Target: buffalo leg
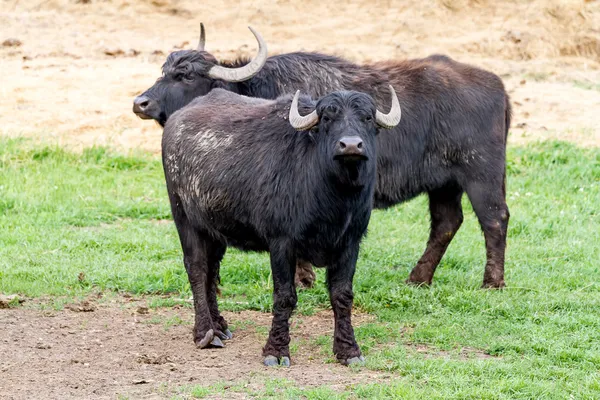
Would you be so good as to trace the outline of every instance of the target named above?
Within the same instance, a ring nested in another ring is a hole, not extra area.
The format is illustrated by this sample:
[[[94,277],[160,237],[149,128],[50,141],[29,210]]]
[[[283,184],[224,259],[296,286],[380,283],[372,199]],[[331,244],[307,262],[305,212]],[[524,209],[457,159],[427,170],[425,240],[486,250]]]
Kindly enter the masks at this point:
[[[313,287],[316,277],[315,273],[312,266],[309,262],[299,259],[298,258],[297,263],[295,278],[296,286],[301,287],[309,288]]]
[[[224,255],[227,246],[215,242],[208,254],[208,261],[209,267],[208,269],[207,290],[208,297],[207,298],[209,308],[215,331],[215,335],[224,340],[231,339],[232,335],[228,328],[228,324],[219,312],[217,300],[218,286],[220,282],[220,263]]]
[[[351,315],[353,303],[353,278],[355,270],[358,253],[358,245],[350,249],[336,263],[327,269],[327,283],[332,307],[334,314],[334,331],[333,352],[340,363],[345,365],[362,362],[364,359],[361,355],[360,349],[355,339],[354,332],[351,321]]]
[[[485,238],[486,252],[487,258],[482,288],[501,288],[505,286],[504,277],[504,267],[506,242],[508,223],[510,214],[505,199],[505,181],[503,177],[502,182],[473,182],[467,186],[467,194],[480,223]]]
[[[297,303],[297,297],[294,278],[295,274],[296,262],[295,253],[292,246],[288,243],[278,243],[270,248],[270,253],[274,290],[273,316],[272,325],[267,342],[263,349],[264,364],[268,366],[277,365],[281,365],[290,366],[290,361],[289,344],[290,340],[289,329],[289,320]]]
[[[193,333],[194,341],[197,347],[202,348],[211,346],[223,347],[221,340],[216,336],[208,301],[207,288],[209,285],[209,270],[208,253],[212,250],[210,241],[203,237],[199,233],[193,226],[185,214],[181,206],[180,200],[171,195],[172,212],[174,220],[179,236],[183,252],[184,263],[188,276],[193,296],[195,315],[195,321]]]
[[[423,284],[430,285],[432,281],[435,271],[449,244],[461,225],[463,220],[463,215],[461,203],[461,199],[463,192],[458,186],[452,185],[429,192],[429,203],[431,219],[430,235],[425,252],[411,272],[408,281],[406,282],[419,285]]]

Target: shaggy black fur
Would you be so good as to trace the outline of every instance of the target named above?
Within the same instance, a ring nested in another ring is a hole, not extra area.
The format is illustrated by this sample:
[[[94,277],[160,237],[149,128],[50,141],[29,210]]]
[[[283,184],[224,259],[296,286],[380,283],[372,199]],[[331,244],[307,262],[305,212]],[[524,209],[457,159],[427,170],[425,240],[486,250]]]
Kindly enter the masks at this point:
[[[175,113],[165,124],[162,146],[163,163],[172,211],[184,253],[184,262],[192,288],[196,313],[194,340],[201,347],[207,346],[214,336],[226,338],[227,324],[219,313],[216,298],[220,262],[228,245],[244,250],[269,251],[274,284],[274,314],[271,332],[263,351],[265,357],[289,358],[289,319],[297,301],[294,279],[297,257],[327,268],[327,281],[335,317],[334,352],[342,363],[360,356],[350,320],[353,296],[352,283],[360,242],[366,231],[371,211],[376,177],[376,142],[375,105],[371,96],[356,92],[335,92],[320,99],[316,104],[320,122],[309,132],[297,132],[287,121],[292,96],[269,100],[255,99],[216,89]],[[349,137],[362,139],[363,159],[340,154],[339,142]],[[301,97],[299,111],[304,115],[315,109],[315,105],[308,97]]]
[[[402,110],[402,121],[396,128],[379,136],[378,173],[374,207],[384,208],[410,199],[422,193],[428,193],[431,219],[431,230],[426,250],[411,273],[408,281],[417,284],[430,284],[437,266],[463,220],[461,201],[463,193],[467,193],[484,233],[487,252],[487,260],[482,287],[504,287],[504,260],[509,213],[505,200],[505,149],[511,114],[508,96],[499,77],[491,73],[455,61],[445,56],[436,55],[421,59],[360,65],[339,58],[316,53],[291,53],[270,57],[261,71],[247,82],[233,83],[211,80],[205,73],[216,61],[211,55],[190,50],[171,54],[164,67],[164,77],[143,94],[157,103],[154,119],[163,124],[173,111],[217,87],[248,96],[270,99],[299,89],[316,98],[334,90],[355,90],[371,94],[378,104],[388,104],[387,85],[392,84],[397,92]],[[299,269],[304,269],[308,281],[315,279],[305,271],[311,266],[299,261]],[[245,64],[247,60],[241,59],[225,65],[233,67]]]

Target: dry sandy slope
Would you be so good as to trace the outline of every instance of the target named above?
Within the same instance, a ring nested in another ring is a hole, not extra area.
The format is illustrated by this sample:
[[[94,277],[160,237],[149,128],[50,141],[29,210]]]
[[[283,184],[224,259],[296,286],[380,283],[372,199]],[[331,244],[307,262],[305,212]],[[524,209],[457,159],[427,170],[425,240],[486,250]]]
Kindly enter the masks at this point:
[[[429,2],[380,0],[335,2],[270,0],[266,1],[118,0],[0,0],[0,40],[17,37],[23,44],[17,47],[0,46],[0,62],[2,81],[0,88],[0,133],[33,135],[71,145],[109,144],[124,148],[141,148],[158,151],[161,131],[155,124],[137,119],[130,111],[133,97],[151,85],[157,77],[166,54],[178,46],[195,46],[199,21],[207,25],[208,49],[225,58],[255,50],[255,42],[246,27],[249,23],[258,29],[268,41],[271,54],[302,49],[334,53],[359,62],[397,58],[421,57],[437,52],[490,69],[503,77],[514,102],[515,113],[511,142],[542,138],[563,138],[582,144],[600,145],[597,116],[600,112],[600,2],[583,0],[494,2],[487,0],[442,0]],[[122,50],[124,54],[110,56],[107,52]],[[157,50],[163,51],[163,55],[152,54]]]

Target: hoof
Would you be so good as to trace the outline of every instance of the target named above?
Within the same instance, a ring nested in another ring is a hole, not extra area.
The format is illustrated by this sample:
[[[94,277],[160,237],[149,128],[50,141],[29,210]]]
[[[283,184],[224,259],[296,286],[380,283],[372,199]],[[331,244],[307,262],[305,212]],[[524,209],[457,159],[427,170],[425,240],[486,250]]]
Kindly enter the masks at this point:
[[[362,356],[354,357],[353,357],[349,359],[345,359],[339,360],[342,365],[354,365],[352,364],[360,365],[364,364],[365,360],[363,356],[361,355]]]
[[[221,348],[225,347],[221,340],[218,336],[214,336],[214,337],[210,343],[210,346],[215,347]]]
[[[405,281],[406,284],[419,287],[427,287],[431,286],[432,281],[423,281],[411,280],[410,278]]]
[[[279,361],[279,363],[281,366],[290,367],[291,363],[290,362],[290,358],[286,356],[283,356]]]
[[[279,361],[278,361],[277,357],[269,355],[264,358],[263,363],[266,366],[275,366],[279,365]]]
[[[215,334],[213,329],[210,329],[205,335],[203,339],[195,342],[197,347],[201,349],[210,347],[221,348],[225,347],[223,343],[220,338],[216,335]]]
[[[290,365],[290,358],[286,356],[284,356],[279,359],[277,357],[270,355],[269,355],[264,358],[263,363],[266,366],[276,366],[280,365],[282,366],[289,367]]]
[[[209,346],[215,337],[214,332],[211,328],[205,335],[203,339],[196,341],[196,344],[197,348],[205,348]]]
[[[483,289],[501,289],[505,287],[505,282],[503,281],[499,281],[501,282],[484,282],[481,287]]]
[[[217,330],[215,333],[215,335],[219,337],[222,340],[229,340],[233,338],[233,336],[230,330],[226,328],[225,332],[222,332]]]

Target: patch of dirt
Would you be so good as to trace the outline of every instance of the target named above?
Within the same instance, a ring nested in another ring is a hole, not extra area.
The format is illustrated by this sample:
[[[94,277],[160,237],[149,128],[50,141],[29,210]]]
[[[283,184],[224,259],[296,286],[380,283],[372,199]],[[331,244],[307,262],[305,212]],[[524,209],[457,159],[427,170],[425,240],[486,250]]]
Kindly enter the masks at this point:
[[[510,142],[517,143],[550,138],[570,140],[581,145],[600,145],[600,130],[596,117],[600,108],[600,90],[576,84],[580,82],[600,82],[600,1],[566,0],[542,0],[494,2],[490,0],[438,0],[433,2],[377,0],[359,0],[340,5],[314,0],[296,2],[277,0],[260,1],[237,0],[230,6],[219,0],[194,1],[189,0],[0,0],[0,24],[2,28],[0,55],[3,79],[0,88],[0,134],[32,136],[77,148],[106,144],[122,149],[141,148],[159,153],[162,129],[152,122],[139,120],[131,111],[133,98],[151,85],[160,74],[160,66],[169,52],[178,48],[191,48],[197,42],[200,20],[207,28],[207,49],[220,58],[231,58],[241,54],[255,54],[256,44],[246,25],[258,29],[268,42],[270,54],[301,50],[319,51],[340,55],[358,62],[422,57],[435,53],[443,53],[490,70],[502,76],[513,101],[515,114]]]
[[[21,298],[17,295],[6,295],[0,294],[0,309],[8,308],[17,306],[25,301],[25,300]]]
[[[67,309],[71,311],[80,312],[92,312],[96,311],[97,308],[95,304],[87,300],[85,300],[78,304],[70,304],[65,307]],[[78,277],[79,281],[84,281],[85,277],[85,274],[81,271]]]
[[[147,309],[140,314],[145,304],[132,299],[121,298],[105,302],[95,302],[93,311],[83,310],[81,306],[68,307],[61,311],[18,308],[0,310],[0,325],[2,329],[0,340],[0,399],[80,399],[84,398],[113,399],[120,395],[136,398],[170,398],[181,386],[194,385],[206,386],[218,382],[232,383],[242,381],[255,385],[272,378],[284,378],[292,380],[302,387],[328,385],[334,389],[357,383],[380,381],[391,375],[362,370],[358,373],[336,363],[328,363],[328,356],[321,353],[321,348],[311,343],[320,335],[332,335],[333,317],[330,312],[320,312],[313,316],[297,316],[292,318],[292,343],[296,343],[298,349],[292,356],[292,368],[269,368],[262,366],[261,352],[271,321],[270,314],[246,311],[239,313],[225,312],[224,316],[233,327],[234,338],[222,349],[196,349],[192,339],[193,309],[186,307]],[[374,317],[360,314],[353,319],[355,326],[371,321]],[[87,300],[82,303],[90,304],[93,300]]]
[[[464,347],[451,351],[442,350],[433,348],[425,344],[411,344],[410,347],[414,349],[417,353],[421,354],[426,358],[444,358],[449,359],[457,357],[462,360],[467,360],[475,358],[478,359],[489,359],[500,358],[486,353],[481,350],[476,348]]]

